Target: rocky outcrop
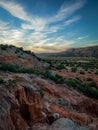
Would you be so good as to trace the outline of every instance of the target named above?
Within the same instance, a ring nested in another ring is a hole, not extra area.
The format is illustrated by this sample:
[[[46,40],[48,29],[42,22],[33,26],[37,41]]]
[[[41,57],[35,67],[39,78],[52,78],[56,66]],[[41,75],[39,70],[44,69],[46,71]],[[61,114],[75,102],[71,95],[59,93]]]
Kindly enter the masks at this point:
[[[98,126],[98,117],[97,113],[98,101],[86,97],[80,93],[71,89],[68,89],[66,86],[62,85],[58,85],[50,81],[43,79],[42,78],[35,75],[23,74],[8,74],[7,72],[5,76],[3,73],[1,77],[0,75],[0,80],[4,80],[4,83],[0,84],[0,130],[35,130],[36,128],[40,128],[37,130],[47,130],[47,129],[51,130],[55,130],[56,126],[58,123],[55,122],[56,120],[62,122],[61,127],[57,129],[63,129],[64,126],[65,121],[67,126],[65,127],[68,128],[72,127],[68,124],[72,124],[76,126],[77,126],[77,130],[81,126],[87,127],[91,130],[97,130]],[[57,119],[65,117],[63,122],[63,121]],[[94,109],[93,109],[96,105],[95,112]],[[12,79],[10,81],[10,83],[8,79]],[[74,130],[74,126],[73,129]]]
[[[52,124],[53,125],[41,124],[37,124],[32,127],[34,129],[32,130],[37,130],[35,129],[40,130],[90,130],[88,128],[77,125],[76,123],[71,120],[67,118],[61,118],[59,119]]]
[[[33,52],[24,50],[21,48],[20,48],[13,46],[4,45],[0,45],[0,63],[12,64],[20,67],[24,67],[24,68],[28,67],[32,68],[31,67],[39,69],[41,69],[48,66],[48,64],[44,62],[44,65],[40,60]]]
[[[66,118],[62,118],[54,122],[50,128],[48,129],[51,130],[90,130],[84,127],[82,127],[78,125],[71,120]]]
[[[26,130],[32,126],[33,124],[38,123],[43,123],[47,122],[48,123],[56,120],[56,112],[52,117],[52,113],[51,110],[47,107],[49,107],[47,102],[45,102],[41,96],[40,89],[39,87],[33,84],[32,86],[29,80],[29,83],[27,82],[26,81],[23,77],[19,79],[20,80],[16,82],[18,83],[12,83],[15,78],[18,76],[12,76],[11,78],[9,77],[2,80],[7,81],[7,83],[6,82],[1,85],[0,88],[0,130]],[[13,79],[10,83],[10,86],[8,83],[9,82],[8,79]],[[46,116],[47,117],[43,116],[42,112],[45,112]],[[30,78],[28,77],[27,77],[28,79]],[[50,121],[48,122],[46,121]],[[8,80],[5,80],[6,79]]]

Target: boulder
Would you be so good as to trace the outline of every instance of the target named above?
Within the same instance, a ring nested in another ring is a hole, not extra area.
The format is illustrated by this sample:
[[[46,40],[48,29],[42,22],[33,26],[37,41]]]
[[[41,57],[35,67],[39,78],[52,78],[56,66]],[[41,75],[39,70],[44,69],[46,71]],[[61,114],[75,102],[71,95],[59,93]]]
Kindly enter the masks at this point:
[[[61,118],[59,119],[52,124],[49,128],[49,130],[89,130],[89,129],[78,125],[71,120],[67,118]]]

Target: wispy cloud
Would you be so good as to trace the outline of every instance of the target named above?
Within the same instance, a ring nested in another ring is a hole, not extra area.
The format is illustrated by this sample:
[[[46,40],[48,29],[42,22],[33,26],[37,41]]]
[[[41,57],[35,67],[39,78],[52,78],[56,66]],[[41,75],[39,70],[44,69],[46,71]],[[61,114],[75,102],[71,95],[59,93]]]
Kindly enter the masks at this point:
[[[0,40],[1,42],[0,43],[9,44],[13,41],[22,41],[24,37],[25,31],[21,29],[16,29],[11,27],[10,23],[2,21],[0,21]]]
[[[11,15],[20,19],[28,21],[26,20],[30,20],[30,19],[27,14],[24,10],[22,6],[19,4],[15,2],[3,0],[0,0],[0,6],[10,13]]]
[[[58,52],[63,51],[70,47],[71,47],[74,42],[75,41],[69,40],[71,41],[66,41],[61,43],[61,44],[57,42],[56,41],[52,43],[48,43],[47,45],[43,45],[39,46],[34,45],[33,47],[31,46],[29,46],[29,50],[30,49],[33,51],[38,52],[36,53],[41,52]]]
[[[76,16],[70,19],[65,21],[64,23],[66,26],[71,24],[79,20],[80,20],[81,17],[80,16]]]
[[[22,6],[22,5],[19,4],[15,2],[3,0],[0,1],[0,6],[10,13],[11,15],[19,19],[23,20],[27,22],[27,24],[22,24],[23,29],[33,29],[37,30],[38,29],[39,30],[43,28],[43,25],[45,25],[45,20],[42,20],[44,19],[37,17],[39,16],[33,16],[35,15],[32,16],[28,15],[28,14]]]
[[[84,6],[85,2],[85,0],[81,0],[75,1],[77,0],[73,1],[72,3],[72,1],[68,3],[65,2],[60,8],[60,9],[56,15],[50,19],[50,23],[51,22],[61,21],[69,17],[78,10]]]
[[[84,39],[88,37],[88,35],[84,36],[81,36],[76,39],[80,40]]]
[[[21,19],[21,28],[16,28],[11,25],[10,24],[10,23],[2,21],[0,23],[0,43],[5,43],[14,44],[20,46],[20,45],[25,47],[27,50],[27,48],[35,51],[57,51],[63,50],[64,48],[70,46],[75,41],[64,39],[61,35],[56,37],[56,36],[54,37],[55,34],[63,28],[63,27],[68,26],[77,21],[80,20],[81,17],[79,16],[75,16],[74,14],[75,12],[84,6],[85,2],[85,0],[75,0],[73,3],[72,1],[66,4],[67,3],[63,3],[60,8],[54,16],[47,18],[44,17],[44,18],[34,15],[35,14],[30,15],[23,6],[18,3],[14,1],[4,0],[0,0],[0,7],[1,7],[11,14],[14,17]],[[48,35],[53,34],[51,37]],[[57,24],[52,24],[54,23],[59,23]],[[61,21],[61,23],[58,22]],[[74,16],[72,16],[73,14]],[[33,31],[30,31],[31,30]]]

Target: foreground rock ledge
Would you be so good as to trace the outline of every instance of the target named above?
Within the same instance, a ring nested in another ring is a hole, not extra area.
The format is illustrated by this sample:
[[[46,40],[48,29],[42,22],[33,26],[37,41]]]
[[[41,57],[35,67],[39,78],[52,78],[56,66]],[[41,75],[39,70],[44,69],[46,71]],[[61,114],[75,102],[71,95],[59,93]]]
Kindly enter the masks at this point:
[[[7,81],[5,82],[0,84],[0,130],[83,130],[88,130],[87,127],[90,130],[98,130],[98,101],[96,101],[85,96],[79,93],[74,90],[71,90],[66,87],[62,85],[58,85],[47,80],[41,78],[34,75],[22,74],[9,74],[7,75],[1,76],[1,81]],[[60,98],[64,98],[72,104],[76,104],[77,107],[80,112],[69,107],[63,107],[59,104],[55,104]],[[50,118],[54,113],[58,113],[60,116],[58,120],[56,121],[53,120],[51,124],[46,123],[46,119],[45,116],[48,117],[49,121],[51,121]],[[39,92],[40,87],[44,92],[46,96],[42,97],[40,90]],[[54,104],[52,100],[56,102]],[[92,116],[92,111],[93,113],[94,116]],[[51,99],[51,103],[50,101],[49,99]],[[44,117],[43,115],[42,113],[44,113]],[[45,98],[48,97],[48,101],[47,98]],[[12,82],[15,81],[17,82]],[[84,112],[86,113],[81,113]]]
[[[61,118],[56,121],[51,125],[44,125],[40,126],[42,125],[40,124],[35,125],[32,129],[34,130],[38,129],[36,130],[90,130],[88,128],[80,126],[75,123],[71,120],[67,118]]]

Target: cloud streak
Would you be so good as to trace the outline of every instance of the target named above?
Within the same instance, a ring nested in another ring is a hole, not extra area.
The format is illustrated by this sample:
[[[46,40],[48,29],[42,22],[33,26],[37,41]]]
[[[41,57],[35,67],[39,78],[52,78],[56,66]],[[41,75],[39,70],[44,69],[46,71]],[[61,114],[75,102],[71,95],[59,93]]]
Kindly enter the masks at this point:
[[[56,33],[64,28],[64,27],[69,26],[75,22],[77,22],[82,17],[78,16],[72,16],[74,13],[84,6],[85,2],[85,0],[76,0],[73,2],[67,3],[63,3],[60,8],[56,13],[54,16],[47,18],[44,17],[44,18],[37,16],[33,15],[35,14],[29,15],[28,14],[28,13],[23,6],[16,2],[12,1],[4,0],[0,0],[0,7],[1,7],[11,14],[12,16],[22,20],[20,29],[18,28],[12,27],[10,23],[1,21],[0,26],[0,42],[18,45],[19,46],[25,46],[25,48],[31,48],[31,50],[42,51],[48,51],[49,48],[49,51],[59,51],[64,49],[64,46],[67,47],[71,45],[75,41],[69,40],[69,41],[63,37],[63,34],[58,36],[55,36]],[[51,37],[48,35],[52,34],[52,36]],[[52,24],[54,23],[58,23],[59,24]],[[61,23],[59,23],[57,22],[61,21]]]
[[[65,25],[67,26],[79,20],[80,20],[81,17],[80,16],[76,16],[70,19],[65,21],[64,24]]]
[[[10,13],[11,15],[20,19],[24,20],[29,21],[30,19],[27,14],[24,10],[22,6],[17,3],[11,1],[1,0],[0,2],[0,6]]]
[[[78,10],[84,6],[85,2],[85,0],[77,0],[79,1],[76,0],[72,2],[70,2],[66,4],[66,1],[60,8],[60,9],[56,15],[57,16],[55,16],[50,19],[50,23],[51,22],[61,21],[69,17]]]

